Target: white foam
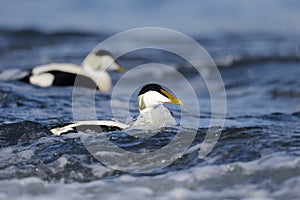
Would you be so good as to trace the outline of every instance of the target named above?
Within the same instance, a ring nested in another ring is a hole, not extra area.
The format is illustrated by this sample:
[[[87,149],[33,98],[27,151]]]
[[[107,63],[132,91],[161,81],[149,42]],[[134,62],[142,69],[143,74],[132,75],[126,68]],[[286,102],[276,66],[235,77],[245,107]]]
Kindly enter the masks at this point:
[[[219,165],[199,166],[184,170],[170,172],[162,175],[148,176],[140,176],[122,175],[115,178],[105,179],[83,183],[45,182],[37,178],[16,179],[0,182],[0,199],[19,199],[23,200],[48,199],[95,199],[100,197],[104,199],[121,199],[125,197],[128,199],[210,199],[228,199],[232,198],[245,199],[296,199],[299,195],[300,175],[291,177],[291,172],[295,172],[299,171],[300,161],[300,157],[287,155],[283,153],[275,153],[250,162],[238,162]],[[95,176],[100,177],[105,173],[110,172],[110,169],[99,164],[90,166]],[[67,158],[60,158],[59,163],[63,166]],[[83,175],[80,173],[73,173],[74,178]],[[256,182],[251,181],[256,179]]]

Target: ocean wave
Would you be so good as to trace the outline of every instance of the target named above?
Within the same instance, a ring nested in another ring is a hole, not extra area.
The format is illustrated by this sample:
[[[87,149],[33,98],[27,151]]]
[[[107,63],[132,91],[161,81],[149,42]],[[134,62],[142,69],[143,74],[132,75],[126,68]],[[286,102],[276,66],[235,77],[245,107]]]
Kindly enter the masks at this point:
[[[119,172],[103,166],[87,151],[78,134],[72,134],[64,136],[53,136],[46,126],[33,122],[25,121],[17,123],[3,124],[0,127],[0,142],[1,146],[0,153],[7,156],[0,158],[0,179],[8,179],[29,177],[33,175],[42,179],[50,181],[54,181],[63,180],[67,182],[82,182],[91,181],[100,178],[106,178],[116,176]],[[195,166],[212,165],[218,165],[227,163],[242,162],[247,162],[259,159],[263,156],[268,154],[285,150],[293,154],[297,148],[295,141],[299,140],[298,133],[293,133],[286,129],[290,134],[282,134],[282,128],[278,122],[278,128],[271,125],[258,126],[230,127],[223,130],[221,136],[214,148],[210,153],[206,160],[198,159],[198,149],[194,146],[201,145],[207,130],[206,128],[199,128],[191,148],[193,149],[169,166],[154,172],[145,174],[151,175],[164,174],[168,172],[187,169]],[[103,137],[94,133],[91,142],[96,145],[107,143],[108,140],[128,151],[136,152],[151,151],[166,145],[175,137],[177,130],[169,129],[158,132],[154,137],[143,139],[136,139],[128,135],[124,132],[113,132]],[[94,167],[98,166],[104,171],[98,171],[97,175],[93,174]],[[273,122],[267,124],[273,124],[275,120],[282,121],[281,118],[268,117]],[[291,120],[295,121],[298,114],[291,114]],[[184,129],[188,133],[196,130]],[[142,163],[133,163],[137,166]],[[109,154],[113,155],[113,151]]]
[[[23,29],[6,29],[0,28],[0,35],[25,38],[30,37],[69,37],[73,36],[84,37],[99,36],[108,35],[106,34],[102,34],[98,33],[98,34],[91,32],[75,31],[77,30],[71,31],[72,30],[66,31],[44,31],[37,29],[29,29],[31,28]]]
[[[0,182],[1,197],[5,199],[20,199],[24,200],[31,199],[57,199],[61,198],[68,199],[94,199],[99,197],[104,198],[108,198],[119,199],[124,197],[131,198],[153,199],[154,197],[160,199],[210,199],[238,198],[243,199],[249,198],[268,199],[283,199],[281,198],[296,199],[299,197],[298,188],[300,182],[299,165],[300,164],[299,155],[291,156],[287,155],[283,152],[278,152],[263,157],[257,160],[249,162],[237,162],[228,164],[194,167],[184,171],[176,171],[161,175],[153,176],[145,176],[123,175],[111,179],[103,180],[96,180],[84,183],[64,183],[63,181],[53,182],[44,181],[36,177],[30,177],[22,179],[13,179]],[[259,186],[254,180],[260,182]]]
[[[280,63],[300,63],[300,55],[294,54],[296,55],[286,55],[288,56],[278,55],[262,56],[258,55],[254,57],[255,56],[235,56],[239,58],[220,58],[216,59],[216,63],[218,67],[240,67],[250,65],[259,65],[265,63],[269,63],[273,62]]]
[[[211,56],[216,64],[219,68],[228,67],[240,67],[250,65],[259,65],[263,63],[277,62],[280,63],[300,63],[300,58],[299,47],[297,47],[297,38],[291,37],[273,35],[263,35],[259,33],[253,33],[253,35],[245,34],[235,35],[228,37],[228,34],[217,36],[206,37],[205,35],[200,37],[198,36],[192,37],[202,45]],[[100,33],[73,31],[61,31],[47,32],[36,29],[0,29],[0,40],[3,41],[0,45],[0,51],[6,54],[15,49],[23,50],[32,47],[38,48],[39,46],[43,48],[47,47],[49,52],[54,43],[60,45],[64,48],[64,43],[58,43],[64,39],[68,44],[84,42],[89,42],[102,41],[113,35],[113,33]],[[193,73],[194,71],[189,72],[192,66],[179,56],[168,54],[163,51],[158,51],[151,54],[151,51],[135,51],[129,55],[125,55],[121,60],[127,62],[139,62],[142,60],[148,62],[161,62],[177,66],[181,70],[187,73]],[[150,39],[151,44],[159,43],[163,42],[173,47],[184,48],[188,52],[192,59],[201,66],[209,64],[208,58],[200,58],[187,45],[174,43],[173,39],[168,37],[160,38],[154,38],[147,36],[142,37],[140,39],[133,37],[131,41],[120,41],[118,47],[118,51],[122,51],[122,47],[127,47],[135,43],[142,43]],[[67,58],[71,55],[65,55]],[[30,42],[27,41],[30,37]]]
[[[273,98],[282,97],[294,97],[299,98],[300,96],[300,91],[295,89],[284,89],[276,88],[269,91],[269,92],[272,96]]]

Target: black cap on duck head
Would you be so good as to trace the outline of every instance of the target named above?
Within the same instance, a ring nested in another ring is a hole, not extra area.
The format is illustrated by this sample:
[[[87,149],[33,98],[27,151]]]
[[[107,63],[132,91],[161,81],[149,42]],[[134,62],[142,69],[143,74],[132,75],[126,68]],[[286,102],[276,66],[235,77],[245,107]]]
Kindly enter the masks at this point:
[[[113,56],[110,52],[103,50],[95,50],[93,53],[97,56],[103,56],[107,55],[113,57]]]
[[[161,89],[163,89],[160,85],[153,83],[152,84],[148,84],[143,87],[140,91],[138,95],[139,96],[146,93],[146,92],[150,91],[154,91],[158,92],[167,97],[165,94],[161,93]]]

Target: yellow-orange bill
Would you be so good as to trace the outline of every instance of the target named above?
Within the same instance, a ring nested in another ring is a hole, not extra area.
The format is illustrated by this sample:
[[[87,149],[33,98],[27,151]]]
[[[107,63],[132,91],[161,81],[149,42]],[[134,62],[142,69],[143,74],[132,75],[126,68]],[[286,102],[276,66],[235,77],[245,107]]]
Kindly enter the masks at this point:
[[[118,67],[117,72],[121,73],[125,73],[126,71],[127,70],[123,67],[119,65],[119,69]]]
[[[170,102],[165,102],[168,104],[176,104],[183,105],[184,104],[183,101],[180,100],[176,98],[171,94],[165,90],[163,89],[161,89],[161,92],[167,96],[170,100]]]

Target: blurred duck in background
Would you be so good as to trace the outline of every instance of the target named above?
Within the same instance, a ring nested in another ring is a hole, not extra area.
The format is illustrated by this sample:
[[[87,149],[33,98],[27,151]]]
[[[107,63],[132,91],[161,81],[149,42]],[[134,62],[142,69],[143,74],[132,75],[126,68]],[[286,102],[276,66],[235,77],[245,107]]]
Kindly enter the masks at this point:
[[[0,80],[3,81],[16,81],[16,80],[25,82],[42,87],[59,86],[78,86],[93,89],[97,89],[102,92],[109,92],[111,85],[111,80],[110,76],[107,71],[115,71],[123,73],[125,72],[125,69],[118,64],[115,60],[113,56],[110,52],[103,50],[95,50],[90,53],[85,59],[82,64],[82,67],[74,64],[68,63],[53,63],[37,66],[33,68],[28,70],[24,70],[16,69],[6,70],[0,73]]]

